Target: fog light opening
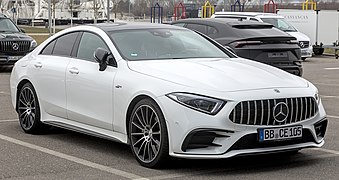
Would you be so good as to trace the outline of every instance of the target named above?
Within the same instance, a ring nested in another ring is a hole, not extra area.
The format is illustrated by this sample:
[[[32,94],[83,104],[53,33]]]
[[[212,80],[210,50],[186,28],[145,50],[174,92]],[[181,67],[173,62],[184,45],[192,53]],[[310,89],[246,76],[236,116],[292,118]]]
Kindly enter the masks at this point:
[[[189,133],[189,135],[187,135],[182,145],[182,151],[186,152],[189,149],[205,148],[210,147],[220,147],[223,145],[213,142],[218,138],[226,138],[231,137],[226,134],[229,133],[233,133],[235,132],[231,132],[219,130],[202,129],[198,129]]]
[[[328,122],[328,120],[326,119],[324,120],[323,120],[314,124],[314,126],[317,138],[320,139],[324,138]]]

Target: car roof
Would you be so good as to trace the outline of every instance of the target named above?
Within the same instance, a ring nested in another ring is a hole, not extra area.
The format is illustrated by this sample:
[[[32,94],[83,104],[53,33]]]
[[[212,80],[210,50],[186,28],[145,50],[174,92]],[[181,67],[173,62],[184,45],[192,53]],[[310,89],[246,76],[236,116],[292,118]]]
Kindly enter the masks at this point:
[[[93,26],[101,29],[107,32],[112,31],[128,30],[139,29],[146,29],[157,28],[176,29],[186,29],[181,27],[168,25],[164,24],[152,23],[146,22],[148,23],[138,22],[119,22],[109,23],[105,23],[92,24],[88,26]]]
[[[172,24],[181,23],[198,24],[207,26],[211,26],[215,28],[220,32],[214,34],[214,38],[216,38],[220,41],[225,40],[233,40],[231,41],[245,39],[256,38],[282,37],[288,39],[293,39],[295,38],[282,31],[276,28],[271,24],[262,22],[245,20],[246,21],[242,21],[233,19],[225,18],[194,18],[190,19],[183,19],[172,23]]]
[[[258,17],[268,17],[279,18],[283,18],[283,17],[274,13],[270,13],[254,12],[215,12],[215,14],[216,16],[221,15],[239,16]]]
[[[231,26],[240,25],[261,25],[272,26],[273,28],[273,25],[267,23],[255,21],[250,21],[244,20],[246,21],[241,21],[237,19],[223,18],[191,18],[189,19],[182,19],[175,22],[172,24],[179,23],[189,23],[187,22],[193,23],[197,23],[201,22],[208,23],[216,23],[223,24]]]

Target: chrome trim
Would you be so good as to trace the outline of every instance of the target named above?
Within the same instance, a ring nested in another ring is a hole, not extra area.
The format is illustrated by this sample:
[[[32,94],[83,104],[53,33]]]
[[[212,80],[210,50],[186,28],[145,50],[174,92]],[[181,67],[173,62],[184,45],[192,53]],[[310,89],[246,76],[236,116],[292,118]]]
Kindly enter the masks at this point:
[[[272,126],[280,125],[284,125],[298,122],[303,121],[310,118],[315,116],[318,112],[318,105],[313,97],[298,97],[296,98],[269,99],[262,100],[258,100],[244,101],[238,103],[230,113],[229,118],[232,122],[237,124],[254,125],[262,125],[260,126],[269,125],[274,125]],[[284,122],[278,122],[274,120],[274,116],[272,115],[274,108],[277,103],[283,103],[287,105],[289,111]],[[267,107],[263,106],[267,103]],[[258,122],[260,118],[260,123]]]

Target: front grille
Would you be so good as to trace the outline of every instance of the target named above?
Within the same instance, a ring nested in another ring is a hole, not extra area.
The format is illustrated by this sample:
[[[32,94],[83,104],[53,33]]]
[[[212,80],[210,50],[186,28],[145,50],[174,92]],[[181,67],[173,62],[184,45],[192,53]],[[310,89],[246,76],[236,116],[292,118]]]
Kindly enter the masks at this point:
[[[27,52],[29,51],[31,42],[29,41],[0,41],[0,49],[1,53],[20,53]],[[12,47],[15,46],[17,47]]]
[[[310,118],[314,116],[318,112],[317,103],[313,97],[300,97],[298,98],[293,98],[273,99],[261,100],[245,101],[238,103],[229,115],[229,119],[233,122],[237,124],[254,125],[282,125],[289,124],[302,121]],[[286,119],[280,123],[275,119],[282,120],[282,119],[277,118],[277,114],[273,112],[275,107],[278,103],[281,104],[281,102],[286,105],[287,105],[288,109],[288,113],[286,113]]]
[[[299,44],[300,48],[308,48],[309,46],[309,41],[299,41]]]

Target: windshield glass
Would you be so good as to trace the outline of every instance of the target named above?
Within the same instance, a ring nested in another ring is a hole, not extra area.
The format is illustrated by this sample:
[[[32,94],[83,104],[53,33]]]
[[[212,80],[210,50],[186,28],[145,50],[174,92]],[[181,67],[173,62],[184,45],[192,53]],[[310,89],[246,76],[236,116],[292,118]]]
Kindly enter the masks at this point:
[[[19,31],[16,26],[15,26],[11,20],[7,19],[1,19],[0,17],[0,32],[19,32]]]
[[[229,58],[224,52],[204,38],[196,33],[188,30],[162,29],[138,29],[136,30],[132,30],[114,31],[110,32],[110,36],[111,36],[117,48],[122,56],[128,60],[145,60],[168,59],[176,59],[199,58]]]
[[[284,19],[280,18],[261,18],[263,22],[265,22],[273,25],[277,28],[283,31],[288,32],[296,32],[297,30],[290,24]]]

